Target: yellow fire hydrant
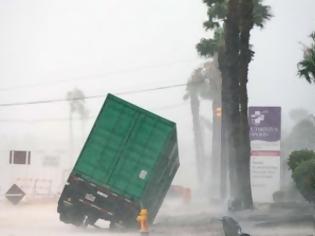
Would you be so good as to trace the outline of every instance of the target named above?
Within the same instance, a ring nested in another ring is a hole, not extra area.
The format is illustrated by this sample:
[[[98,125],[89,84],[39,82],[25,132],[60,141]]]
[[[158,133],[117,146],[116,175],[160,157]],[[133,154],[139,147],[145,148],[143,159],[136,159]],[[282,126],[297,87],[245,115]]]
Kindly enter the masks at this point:
[[[139,214],[136,219],[139,225],[140,230],[140,234],[145,236],[149,235],[149,231],[148,218],[148,210],[143,208],[144,209],[141,209]]]

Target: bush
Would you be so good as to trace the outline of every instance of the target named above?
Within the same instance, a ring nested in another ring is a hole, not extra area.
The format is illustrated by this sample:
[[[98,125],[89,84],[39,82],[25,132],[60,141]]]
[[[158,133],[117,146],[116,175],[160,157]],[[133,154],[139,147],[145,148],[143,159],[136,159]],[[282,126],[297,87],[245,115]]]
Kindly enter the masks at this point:
[[[289,168],[294,172],[294,171],[302,162],[307,161],[313,159],[315,159],[315,152],[311,150],[303,149],[305,150],[294,151],[290,154],[288,164]]]
[[[311,202],[315,203],[315,159],[309,159],[309,160],[301,162],[294,170],[292,176],[295,182],[298,189],[305,199]]]

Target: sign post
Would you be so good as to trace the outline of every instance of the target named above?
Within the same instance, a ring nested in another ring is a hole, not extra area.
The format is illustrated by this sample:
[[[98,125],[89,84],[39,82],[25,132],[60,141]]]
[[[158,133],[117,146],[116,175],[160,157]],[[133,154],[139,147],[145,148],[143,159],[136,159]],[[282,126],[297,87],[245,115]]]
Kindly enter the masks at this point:
[[[251,144],[251,161],[250,165],[252,193],[254,202],[266,203],[273,202],[273,193],[280,190],[280,150],[281,128],[281,107],[249,107],[250,138]]]

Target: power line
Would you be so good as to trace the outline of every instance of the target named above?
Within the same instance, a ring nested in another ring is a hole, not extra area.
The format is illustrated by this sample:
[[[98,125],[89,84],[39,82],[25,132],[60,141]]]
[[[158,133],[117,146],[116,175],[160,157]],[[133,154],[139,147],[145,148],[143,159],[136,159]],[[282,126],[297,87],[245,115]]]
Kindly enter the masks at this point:
[[[4,119],[0,119],[0,122],[6,123],[4,122],[11,123],[26,123],[31,124],[35,123],[48,122],[62,122],[69,121],[69,117],[62,117],[60,118],[51,118],[35,119],[31,120],[21,119],[9,119],[11,118]],[[182,103],[175,104],[157,107],[150,108],[148,109],[156,111],[159,110],[164,110],[171,109],[185,105],[190,104],[186,102],[182,102]],[[92,120],[96,119],[97,115],[98,114],[94,114],[89,116],[84,118],[85,119],[79,118],[75,118],[71,120],[73,121]]]
[[[147,65],[135,67],[134,68],[118,70],[114,71],[110,71],[103,74],[93,75],[79,76],[74,78],[58,80],[50,81],[39,83],[24,84],[24,85],[8,87],[0,88],[0,92],[4,91],[8,91],[17,89],[30,88],[42,86],[47,86],[47,85],[64,83],[73,81],[88,80],[100,80],[105,78],[106,77],[118,74],[122,74],[141,71],[144,70],[159,68],[164,67],[172,66],[176,64],[183,63],[195,62],[195,60],[178,60],[180,61],[175,61],[170,63],[151,65]]]
[[[103,98],[107,96],[105,95],[93,95],[89,96],[85,96],[84,98],[74,98],[70,99],[62,98],[57,99],[39,100],[23,102],[3,103],[0,104],[0,107],[4,107],[21,106],[31,105],[46,104],[53,103],[66,102],[78,100],[87,100],[92,99]],[[186,83],[179,83],[181,84],[176,84],[152,88],[135,90],[131,90],[122,92],[115,93],[113,94],[120,95],[125,95],[141,93],[157,91],[157,90],[161,90],[173,88],[186,86]]]
[[[44,122],[60,122],[69,121],[69,118],[45,118],[43,119],[35,119],[31,120],[21,119],[0,119],[0,122],[15,123],[31,123],[29,124]],[[92,115],[94,116],[89,116],[83,119],[78,118],[74,119],[71,120],[73,121],[77,121],[86,120],[95,119],[96,117],[96,115]]]
[[[77,100],[91,99],[95,98],[106,97],[103,95],[97,95],[93,96],[88,96],[84,98],[80,98],[66,99],[58,99],[40,100],[24,102],[5,103],[0,104],[0,107],[6,107],[17,106],[34,105],[43,104],[54,103],[65,102]]]
[[[123,92],[115,93],[118,95],[125,95],[147,92],[159,90],[162,90],[171,88],[182,87],[188,85],[185,83],[181,83],[179,84],[175,84],[167,86],[164,86],[152,88],[136,90],[132,90]]]

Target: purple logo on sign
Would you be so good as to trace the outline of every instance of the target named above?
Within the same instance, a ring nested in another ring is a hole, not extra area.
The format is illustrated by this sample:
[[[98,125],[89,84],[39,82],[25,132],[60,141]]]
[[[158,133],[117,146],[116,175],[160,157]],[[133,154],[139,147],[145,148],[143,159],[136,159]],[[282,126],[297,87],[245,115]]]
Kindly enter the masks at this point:
[[[249,117],[250,135],[250,139],[253,140],[258,140],[269,141],[271,142],[280,140],[281,134],[281,108],[279,107],[249,107]]]

